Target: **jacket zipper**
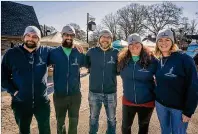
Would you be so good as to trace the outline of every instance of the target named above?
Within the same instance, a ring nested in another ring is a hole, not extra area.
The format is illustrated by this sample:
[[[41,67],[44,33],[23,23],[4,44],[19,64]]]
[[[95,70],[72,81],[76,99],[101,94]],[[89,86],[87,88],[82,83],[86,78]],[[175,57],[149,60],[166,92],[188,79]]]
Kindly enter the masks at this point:
[[[32,108],[34,108],[34,75],[33,71],[34,61],[34,55],[32,54],[33,61],[32,64],[32,97],[33,101]]]
[[[103,72],[103,76],[102,89],[102,94],[104,91],[104,76],[105,64],[105,51],[104,53],[104,65]]]
[[[34,56],[32,52],[33,63],[32,61],[32,98],[33,100],[32,105],[32,109],[34,106],[34,71],[33,73],[34,65]],[[26,60],[27,60],[27,59],[23,51],[19,48],[17,48],[23,55]]]
[[[135,71],[134,73],[135,70],[136,62],[135,62],[133,70],[133,74],[134,86],[134,90],[135,98],[135,102],[137,105],[136,94],[135,83],[134,76]]]
[[[68,66],[67,79],[67,96],[68,94],[68,89],[69,91],[68,86],[69,74],[69,60],[70,60],[68,55]]]

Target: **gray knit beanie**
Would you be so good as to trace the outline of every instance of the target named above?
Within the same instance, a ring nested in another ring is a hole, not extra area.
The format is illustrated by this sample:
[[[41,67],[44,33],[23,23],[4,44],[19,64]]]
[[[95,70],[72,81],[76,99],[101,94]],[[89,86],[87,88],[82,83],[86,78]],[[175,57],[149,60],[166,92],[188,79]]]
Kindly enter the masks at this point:
[[[156,43],[160,38],[170,38],[174,44],[174,37],[173,32],[169,29],[162,29],[164,30],[160,30],[157,35],[156,39]]]
[[[106,29],[105,29],[101,31],[99,35],[99,39],[102,37],[100,36],[106,35],[104,34],[109,35],[113,40],[113,36],[110,30]]]
[[[64,26],[61,32],[61,34],[67,33],[68,34],[74,34],[75,36],[75,33],[76,35],[75,30],[72,26],[68,25],[66,26]]]
[[[142,41],[140,35],[136,33],[132,33],[134,34],[129,35],[128,40],[128,45],[131,44],[133,44],[133,42],[138,42],[142,44]]]
[[[37,27],[33,26],[28,26],[28,28],[27,26],[23,35],[24,36],[29,33],[33,33],[37,35],[40,40],[41,38],[41,32]]]

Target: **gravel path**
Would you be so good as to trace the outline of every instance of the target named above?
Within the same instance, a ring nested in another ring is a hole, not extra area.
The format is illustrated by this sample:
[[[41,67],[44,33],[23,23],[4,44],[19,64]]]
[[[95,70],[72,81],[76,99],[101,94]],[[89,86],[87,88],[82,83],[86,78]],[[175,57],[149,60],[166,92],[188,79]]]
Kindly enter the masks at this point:
[[[6,93],[2,93],[1,112],[1,130],[2,134],[17,134],[18,132],[18,128],[15,122],[12,110],[11,111],[10,104],[11,99],[10,96]],[[78,133],[81,134],[88,134],[89,126],[89,112],[88,95],[88,91],[89,75],[82,75],[81,80],[82,90],[81,88],[82,96],[82,101],[80,111],[79,123],[78,128]],[[122,83],[120,78],[118,75],[118,90],[117,94],[118,100],[116,115],[117,121],[117,134],[121,134],[121,130],[122,112]],[[160,134],[160,130],[159,123],[157,117],[155,109],[154,112],[152,116],[149,128],[149,134]],[[188,128],[188,134],[198,134],[198,108],[193,116]],[[103,106],[102,108],[99,123],[99,130],[98,134],[105,134],[106,128],[106,116],[105,111]],[[56,134],[56,124],[55,113],[54,108],[52,104],[53,104],[52,94],[49,95],[49,96],[51,100],[51,132],[52,134]],[[31,126],[31,130],[32,134],[38,134],[38,131],[37,124],[34,117]],[[137,134],[138,132],[137,120],[137,116],[136,116],[132,129],[133,134]],[[68,118],[67,116],[66,121],[67,127],[68,125]],[[51,86],[50,91],[53,90],[53,86],[52,88]]]

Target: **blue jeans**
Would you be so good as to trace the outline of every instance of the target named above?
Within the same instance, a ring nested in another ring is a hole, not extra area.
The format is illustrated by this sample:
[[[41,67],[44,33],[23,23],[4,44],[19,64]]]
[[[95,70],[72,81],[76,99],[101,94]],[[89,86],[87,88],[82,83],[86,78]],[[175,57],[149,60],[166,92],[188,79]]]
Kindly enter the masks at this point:
[[[116,114],[117,98],[117,94],[115,93],[110,94],[96,93],[89,92],[89,97],[88,97],[90,109],[90,119],[89,123],[90,125],[90,129],[89,134],[96,134],[98,131],[99,123],[98,123],[100,112],[102,105],[103,102],[105,109],[107,117],[107,122],[108,126],[107,129],[106,134],[115,134],[116,132]]]
[[[183,123],[182,118],[182,111],[180,110],[175,109],[166,107],[161,104],[160,103],[156,101],[155,103],[156,105],[156,109],[159,121],[160,121],[161,130],[162,134],[186,134],[186,130],[187,130],[188,123]]]

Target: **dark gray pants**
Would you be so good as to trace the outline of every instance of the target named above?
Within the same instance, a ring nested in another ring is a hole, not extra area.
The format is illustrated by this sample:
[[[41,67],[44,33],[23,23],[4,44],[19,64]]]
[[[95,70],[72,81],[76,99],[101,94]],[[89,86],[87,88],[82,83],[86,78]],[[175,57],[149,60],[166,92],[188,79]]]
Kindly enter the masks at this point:
[[[66,134],[65,118],[66,116],[67,111],[68,111],[69,123],[69,127],[68,134],[77,134],[77,128],[78,124],[79,112],[81,101],[81,93],[78,94],[70,96],[57,96],[55,93],[53,96],[55,110],[56,114],[57,126],[57,134]]]
[[[33,114],[38,122],[39,134],[50,134],[50,104],[49,102],[37,105],[35,105],[32,109],[32,106],[31,105],[27,105],[19,102],[12,102],[11,106],[13,110],[16,122],[19,128],[19,134],[30,134],[30,125],[32,120]]]
[[[148,130],[150,121],[153,111],[154,108],[141,107],[135,106],[131,106],[123,105],[122,112],[122,134],[131,134],[131,127],[133,123],[134,118],[137,112],[138,116],[139,131],[138,134],[148,134]]]

